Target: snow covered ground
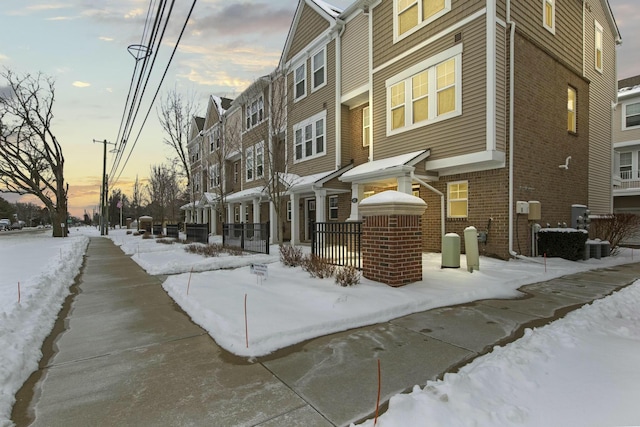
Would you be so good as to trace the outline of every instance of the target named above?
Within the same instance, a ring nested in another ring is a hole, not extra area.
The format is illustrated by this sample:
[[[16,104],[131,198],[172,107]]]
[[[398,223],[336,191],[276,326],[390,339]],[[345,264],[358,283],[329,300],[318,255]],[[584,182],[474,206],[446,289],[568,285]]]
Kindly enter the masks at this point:
[[[317,336],[392,319],[413,312],[486,298],[515,297],[522,285],[590,269],[638,261],[639,254],[626,249],[619,256],[574,263],[560,259],[526,261],[521,259],[507,262],[481,257],[479,272],[467,273],[463,255],[460,269],[440,269],[440,254],[428,254],[423,257],[424,281],[395,289],[363,278],[358,286],[342,288],[331,279],[313,279],[303,270],[280,265],[277,246],[271,246],[272,254],[207,258],[185,252],[181,244],[167,245],[112,229],[109,237],[149,273],[170,275],[163,286],[172,298],[223,347],[236,354],[248,357],[262,356],[278,349]],[[378,426],[393,426],[610,425],[640,425],[640,367],[640,282],[546,327],[528,331],[521,340],[494,351],[440,381],[417,386],[412,394],[394,396],[387,411],[378,421]],[[73,229],[71,239],[53,239],[43,236],[0,237],[0,257],[5,267],[0,278],[0,411],[0,425],[9,418],[15,392],[37,366],[41,343],[51,328],[60,305],[78,271],[88,236],[99,236],[97,229]],[[251,273],[250,264],[267,264],[267,277],[263,279]],[[17,281],[21,282],[21,303],[17,302]]]

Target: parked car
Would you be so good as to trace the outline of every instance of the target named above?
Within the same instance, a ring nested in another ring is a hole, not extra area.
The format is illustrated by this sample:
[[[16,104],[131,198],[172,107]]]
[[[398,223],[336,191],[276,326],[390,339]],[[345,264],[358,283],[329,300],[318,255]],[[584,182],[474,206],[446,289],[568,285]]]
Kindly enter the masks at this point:
[[[11,224],[10,229],[13,230],[21,230],[23,227],[21,223],[19,222],[15,222]]]
[[[10,229],[10,226],[11,224],[9,219],[0,219],[0,231],[6,231]]]

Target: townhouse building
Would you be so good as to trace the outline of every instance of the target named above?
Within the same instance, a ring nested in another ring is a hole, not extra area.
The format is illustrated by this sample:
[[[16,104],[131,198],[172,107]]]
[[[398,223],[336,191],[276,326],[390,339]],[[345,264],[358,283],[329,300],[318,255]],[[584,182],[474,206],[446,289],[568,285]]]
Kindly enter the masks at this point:
[[[309,241],[313,222],[360,220],[359,203],[371,194],[390,189],[418,196],[429,204],[422,221],[424,251],[440,251],[443,234],[474,226],[482,233],[481,253],[502,258],[531,253],[531,229],[534,222],[545,224],[571,223],[571,205],[587,205],[594,214],[612,212],[612,109],[617,97],[615,61],[615,46],[621,39],[607,0],[358,0],[342,11],[320,0],[299,0],[276,74],[285,78],[279,91],[273,90],[273,77],[260,79],[239,98],[237,109],[243,115],[242,150],[242,188],[229,195],[228,221],[280,220],[285,239],[297,244]],[[279,167],[285,206],[278,216],[258,174],[267,174],[265,147],[271,150],[275,134],[285,142],[286,162]],[[273,127],[273,108],[260,109],[254,125],[253,116],[256,92],[272,105],[276,99],[286,99],[286,120]],[[533,222],[525,212],[529,201],[539,202],[541,214]]]
[[[613,172],[613,182],[614,208],[615,212],[640,214],[640,76],[619,80],[618,102],[614,116],[614,131],[613,135],[615,155],[615,166]]]

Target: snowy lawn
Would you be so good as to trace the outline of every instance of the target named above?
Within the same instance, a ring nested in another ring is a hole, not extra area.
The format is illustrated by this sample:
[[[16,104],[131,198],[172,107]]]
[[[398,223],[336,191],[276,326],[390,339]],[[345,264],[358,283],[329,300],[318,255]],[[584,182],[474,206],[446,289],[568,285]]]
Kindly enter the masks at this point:
[[[37,369],[41,354],[42,343],[52,329],[58,313],[81,266],[89,239],[85,236],[77,235],[64,239],[51,237],[51,230],[36,234],[24,232],[4,235],[0,236],[0,262],[2,266],[0,274],[0,361],[0,425],[5,425],[3,420],[8,420],[14,400],[14,395],[31,373]]]

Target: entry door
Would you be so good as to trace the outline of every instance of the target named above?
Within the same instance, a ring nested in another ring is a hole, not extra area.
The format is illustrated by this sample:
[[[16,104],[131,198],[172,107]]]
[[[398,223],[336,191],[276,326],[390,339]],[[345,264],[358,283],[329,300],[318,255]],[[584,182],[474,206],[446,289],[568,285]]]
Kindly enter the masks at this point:
[[[306,199],[306,220],[305,222],[307,225],[305,232],[305,240],[310,242],[313,229],[313,224],[315,223],[316,215],[316,199]]]

